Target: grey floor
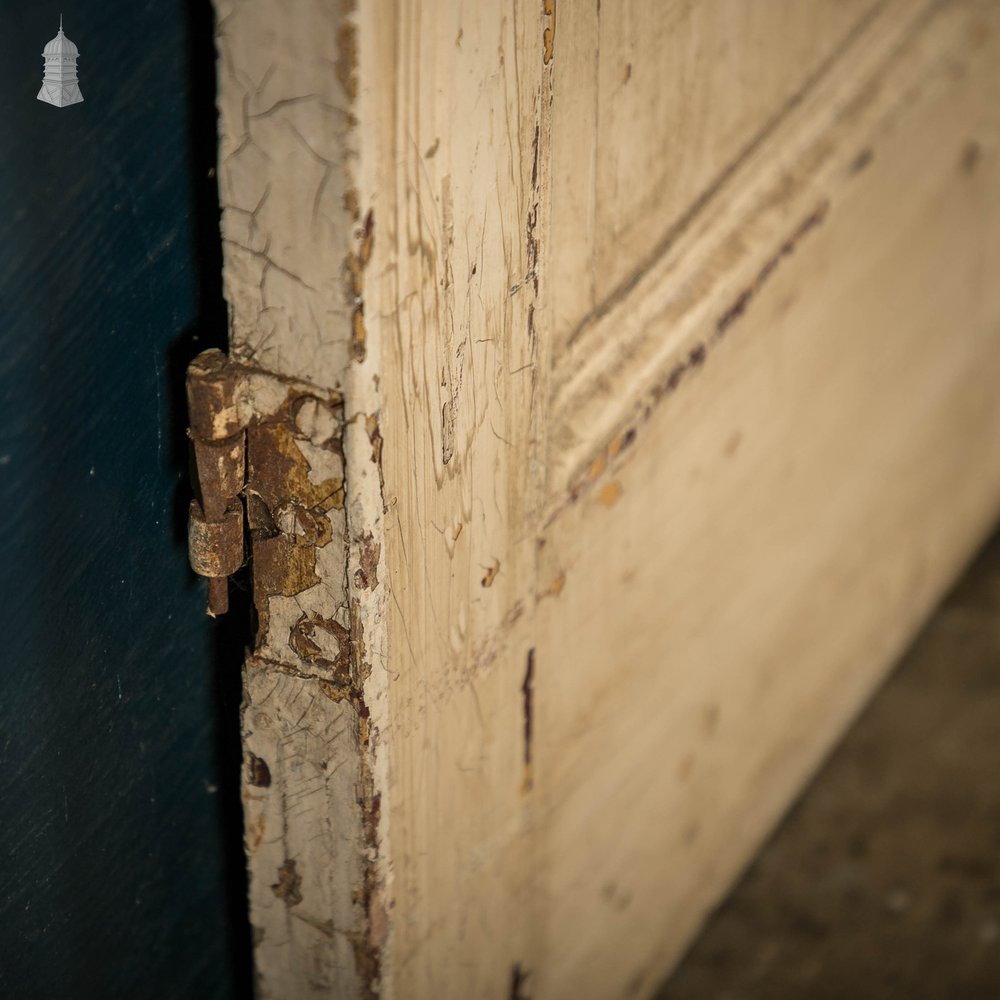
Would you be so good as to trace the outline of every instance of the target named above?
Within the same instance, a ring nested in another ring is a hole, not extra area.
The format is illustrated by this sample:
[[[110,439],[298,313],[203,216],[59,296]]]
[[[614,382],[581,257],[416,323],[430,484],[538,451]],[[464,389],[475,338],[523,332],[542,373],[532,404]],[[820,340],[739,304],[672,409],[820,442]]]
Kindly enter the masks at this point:
[[[898,667],[692,947],[657,1000],[989,1000],[1000,997],[1000,536],[997,532],[925,628]]]

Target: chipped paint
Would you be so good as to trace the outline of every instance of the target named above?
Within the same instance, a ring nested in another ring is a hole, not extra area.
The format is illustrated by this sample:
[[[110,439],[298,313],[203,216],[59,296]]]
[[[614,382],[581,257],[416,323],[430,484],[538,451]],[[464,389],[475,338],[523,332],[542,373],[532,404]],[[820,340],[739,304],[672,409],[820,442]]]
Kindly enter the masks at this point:
[[[348,101],[352,102],[356,99],[358,92],[358,50],[357,27],[353,21],[345,17],[340,20],[336,34],[336,46],[337,56],[335,64],[336,77]],[[348,9],[354,5],[347,4]]]
[[[611,480],[602,486],[597,495],[597,499],[600,504],[606,507],[611,507],[615,505],[623,494],[623,488],[618,480]]]
[[[236,416],[248,430],[248,483],[251,565],[257,620],[255,647],[245,664],[242,724],[245,749],[267,765],[271,785],[256,784],[264,772],[248,757],[243,776],[251,903],[260,996],[295,996],[321,989],[325,994],[369,997],[379,990],[380,950],[388,933],[378,859],[381,804],[373,775],[377,737],[370,734],[363,681],[373,668],[363,627],[384,591],[378,507],[357,502],[358,483],[381,488],[365,458],[381,465],[376,372],[365,312],[365,277],[374,249],[374,216],[369,210],[371,189],[357,168],[358,134],[364,11],[352,0],[331,6],[311,0],[294,14],[262,5],[239,6],[219,17],[221,134],[220,185],[225,203],[223,236],[231,350],[244,364]],[[349,522],[344,445],[356,426],[345,422],[343,397],[347,395],[365,448],[352,451],[357,531]],[[297,55],[311,44],[330,72],[314,73],[317,63]],[[276,896],[294,904],[293,921],[274,904]],[[287,156],[270,157],[274,142],[287,146]],[[366,528],[371,536],[365,549],[357,538]]]
[[[309,615],[303,613],[289,631],[289,645],[302,659],[318,670],[331,672],[336,680],[346,684],[350,679],[349,669],[350,657],[350,631],[334,619],[317,614]]]
[[[344,510],[343,460],[341,443],[342,407],[338,398],[323,399],[299,389],[288,388],[282,402],[270,413],[260,415],[247,427],[247,512],[252,552],[254,601],[258,616],[258,636],[265,637],[269,630],[272,597],[295,597],[322,582],[317,569],[317,550],[329,545],[335,535],[330,512]],[[321,464],[326,471],[320,478],[315,467]]]
[[[369,209],[362,226],[355,234],[356,248],[348,253],[345,263],[345,292],[351,312],[350,354],[352,359],[359,362],[364,361],[367,354],[367,334],[364,315],[364,271],[370,260],[374,245],[374,213]]]
[[[606,469],[607,463],[607,452],[601,452],[593,461],[587,472],[587,477],[590,481],[594,481],[600,477]]]
[[[442,429],[441,442],[442,464],[447,466],[454,454],[455,431],[456,417],[453,398],[447,398],[442,405],[441,422]]]
[[[523,968],[519,962],[515,962],[511,969],[511,976],[508,996],[510,1000],[531,1000],[526,991],[527,982],[529,975]]]
[[[371,590],[375,589],[379,584],[377,572],[379,559],[381,552],[381,543],[375,542],[371,531],[363,532],[360,538],[359,565],[354,575],[356,585],[361,588]]]
[[[246,752],[247,775],[247,781],[252,785],[256,787],[265,788],[270,787],[272,781],[269,767],[266,761],[249,751]]]
[[[543,31],[543,64],[548,65],[553,58],[556,23],[556,0],[542,0],[543,16],[548,19]]]
[[[525,672],[521,687],[523,706],[523,740],[524,774],[522,784],[522,791],[526,792],[531,790],[533,784],[532,765],[533,738],[534,732],[534,685],[535,663],[535,648],[530,648],[527,654]]]
[[[380,431],[378,417],[374,414],[366,417],[365,422],[366,431],[371,445],[371,461],[378,468],[380,492],[384,494],[384,480],[382,464],[382,457],[383,441]]]
[[[612,468],[617,468],[619,457],[636,441],[637,431],[635,427],[630,427],[618,433],[605,445],[597,453],[590,461],[582,475],[576,481],[569,491],[566,502],[574,503],[582,496],[590,492]],[[545,522],[547,527],[557,515],[561,507],[556,507]]]
[[[302,877],[297,871],[295,861],[288,859],[278,868],[277,882],[271,885],[272,892],[290,908],[301,903],[303,899],[301,890],[302,882]]]
[[[491,587],[501,566],[499,560],[495,560],[486,570],[485,574],[481,582],[482,587],[487,588]]]

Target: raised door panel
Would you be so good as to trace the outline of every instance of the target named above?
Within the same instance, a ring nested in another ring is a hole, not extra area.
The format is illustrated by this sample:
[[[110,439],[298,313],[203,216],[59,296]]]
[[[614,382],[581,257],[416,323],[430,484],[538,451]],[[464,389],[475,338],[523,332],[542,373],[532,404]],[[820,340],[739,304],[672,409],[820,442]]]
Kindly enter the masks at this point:
[[[881,5],[870,0],[824,3],[771,0],[761,3],[628,0],[625,4],[567,4],[556,9],[552,57],[553,75],[551,239],[559,249],[546,263],[553,303],[553,349],[557,357],[613,298],[624,294],[639,272],[666,249],[735,167],[809,91],[871,21]]]

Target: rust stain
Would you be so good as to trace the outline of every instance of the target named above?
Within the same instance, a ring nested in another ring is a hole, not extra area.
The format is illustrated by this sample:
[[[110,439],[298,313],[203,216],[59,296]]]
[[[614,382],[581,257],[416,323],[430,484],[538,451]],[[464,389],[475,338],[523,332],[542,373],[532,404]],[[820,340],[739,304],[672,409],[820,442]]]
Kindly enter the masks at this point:
[[[249,490],[259,498],[271,514],[272,525],[278,512],[289,505],[294,505],[300,510],[314,515],[313,526],[307,530],[303,519],[303,530],[316,531],[315,544],[322,545],[329,541],[329,524],[315,515],[344,507],[344,486],[342,478],[330,478],[317,483],[312,481],[310,464],[297,442],[310,437],[298,425],[297,416],[300,409],[312,396],[290,394],[288,400],[275,414],[257,421],[248,428],[249,461],[248,478]],[[327,449],[339,454],[341,449],[338,425],[334,434],[326,443]]]
[[[612,507],[619,500],[623,493],[623,489],[620,483],[616,480],[611,480],[602,486],[597,495],[598,502],[607,507]]]
[[[265,788],[270,787],[272,779],[268,765],[265,760],[248,751],[246,760],[247,766],[247,779],[250,784],[256,787],[261,787]]]
[[[464,526],[462,522],[458,522],[454,527],[452,531],[452,537],[453,541],[457,541],[458,538],[461,534]]]
[[[377,569],[381,550],[381,544],[374,541],[371,531],[362,534],[360,541],[360,554],[359,558],[360,566],[355,572],[355,582],[359,588],[374,590],[378,585]]]
[[[254,539],[253,575],[254,589],[262,599],[273,596],[292,597],[318,584],[320,579],[315,570],[316,552],[314,545],[298,545],[279,533],[266,538],[259,531]]]
[[[294,596],[320,583],[316,570],[316,550],[329,544],[334,535],[328,513],[344,507],[344,486],[342,476],[313,482],[311,466],[299,443],[306,440],[342,458],[342,405],[339,400],[323,400],[302,391],[289,390],[286,400],[275,413],[254,420],[247,429],[247,518],[252,546],[254,603],[258,614],[258,637],[266,636],[269,623],[269,599],[273,596]]]
[[[354,693],[350,685],[341,683],[324,680],[318,680],[317,685],[320,692],[323,696],[334,702],[341,702],[352,699]]]
[[[566,573],[561,571],[553,579],[547,588],[542,592],[541,596],[558,596],[563,591],[566,581]]]
[[[543,64],[548,65],[553,57],[555,32],[556,28],[556,0],[542,0],[543,16],[549,20],[543,31]]]
[[[485,588],[491,587],[500,568],[500,560],[495,560],[493,564],[487,568],[486,572],[480,584]]]
[[[272,892],[290,908],[301,903],[303,899],[301,891],[302,877],[297,873],[295,860],[285,860],[278,870],[278,881],[271,885]]]
[[[587,479],[593,482],[602,475],[606,468],[607,464],[607,454],[604,451],[595,458],[587,472]]]
[[[295,653],[313,666],[331,671],[338,681],[349,682],[351,676],[349,668],[351,644],[349,630],[334,619],[303,613],[290,630],[288,644]]]

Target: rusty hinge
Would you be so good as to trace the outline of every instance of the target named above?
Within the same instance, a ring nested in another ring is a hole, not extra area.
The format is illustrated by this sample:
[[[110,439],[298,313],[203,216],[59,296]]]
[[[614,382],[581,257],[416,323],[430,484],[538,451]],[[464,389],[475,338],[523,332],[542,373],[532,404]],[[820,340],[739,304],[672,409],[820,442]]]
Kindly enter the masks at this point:
[[[228,578],[243,566],[245,561],[245,536],[242,492],[246,483],[246,423],[241,414],[238,396],[239,374],[223,352],[213,349],[201,353],[188,365],[187,390],[190,426],[188,433],[193,444],[197,473],[197,498],[191,501],[189,516],[189,556],[193,571],[208,579],[208,613],[214,617],[229,610]]]
[[[208,579],[208,613],[214,617],[229,610],[228,578],[252,558],[252,584],[259,625],[266,633],[272,599],[291,598],[321,581],[317,560],[322,552],[327,577],[334,579],[333,565],[344,558],[328,545],[345,537],[342,435],[344,402],[338,392],[328,391],[233,360],[215,348],[198,355],[188,366],[187,385],[190,430],[197,470],[196,499],[190,504],[189,553],[193,570]]]

